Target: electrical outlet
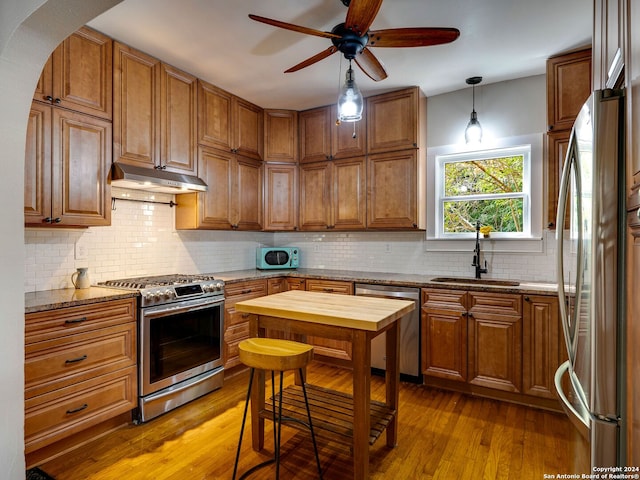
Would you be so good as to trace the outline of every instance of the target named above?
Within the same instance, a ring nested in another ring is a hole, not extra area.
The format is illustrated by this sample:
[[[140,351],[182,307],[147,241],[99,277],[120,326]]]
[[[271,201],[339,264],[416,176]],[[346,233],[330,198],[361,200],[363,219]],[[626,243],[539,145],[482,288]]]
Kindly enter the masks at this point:
[[[385,254],[386,253],[390,253],[392,252],[392,248],[390,243],[386,243],[384,247]]]
[[[74,251],[75,260],[87,260],[88,256],[88,251],[87,246],[76,242],[75,247],[75,253]]]
[[[319,244],[315,243],[313,246],[313,252],[319,253],[318,252],[320,251],[320,247]]]

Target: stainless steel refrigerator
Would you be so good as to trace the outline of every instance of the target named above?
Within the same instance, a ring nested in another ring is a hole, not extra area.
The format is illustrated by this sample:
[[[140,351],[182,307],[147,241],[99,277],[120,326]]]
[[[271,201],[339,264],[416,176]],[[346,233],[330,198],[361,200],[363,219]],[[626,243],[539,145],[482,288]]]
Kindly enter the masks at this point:
[[[624,270],[625,207],[624,198],[624,90],[603,90],[594,92],[581,109],[572,130],[561,181],[557,218],[557,272],[560,313],[568,360],[561,365],[555,374],[555,386],[565,410],[573,423],[589,441],[591,467],[623,466],[625,461],[622,428],[624,405],[623,367],[624,295],[625,291]]]

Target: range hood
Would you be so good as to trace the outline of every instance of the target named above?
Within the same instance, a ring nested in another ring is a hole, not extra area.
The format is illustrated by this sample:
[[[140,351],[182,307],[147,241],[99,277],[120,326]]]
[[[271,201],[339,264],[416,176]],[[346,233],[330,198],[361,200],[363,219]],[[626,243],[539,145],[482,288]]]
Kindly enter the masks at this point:
[[[159,169],[153,169],[136,166],[118,162],[114,162],[111,171],[111,186],[160,193],[178,194],[194,192],[202,192],[207,191],[207,186],[205,182],[198,177],[186,174],[182,174]]]

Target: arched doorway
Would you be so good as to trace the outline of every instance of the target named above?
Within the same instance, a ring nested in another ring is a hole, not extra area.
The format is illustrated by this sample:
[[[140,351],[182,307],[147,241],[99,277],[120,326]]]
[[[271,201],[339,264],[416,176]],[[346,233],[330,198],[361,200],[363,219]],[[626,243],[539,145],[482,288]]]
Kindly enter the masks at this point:
[[[41,69],[50,53],[67,36],[81,26],[123,0],[4,0],[0,9],[0,128],[0,163],[2,184],[0,190],[0,235],[0,323],[2,330],[0,337],[0,424],[0,472],[6,480],[23,480],[25,475],[24,451],[24,300],[24,257],[23,182],[26,124],[33,91]]]

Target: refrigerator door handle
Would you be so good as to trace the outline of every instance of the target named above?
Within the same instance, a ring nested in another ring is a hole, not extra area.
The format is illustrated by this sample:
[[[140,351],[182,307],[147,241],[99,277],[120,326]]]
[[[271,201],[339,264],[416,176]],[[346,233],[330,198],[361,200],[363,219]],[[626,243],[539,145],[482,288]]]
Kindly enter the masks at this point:
[[[558,290],[560,317],[564,335],[566,348],[571,364],[575,364],[578,336],[577,326],[579,317],[580,299],[582,288],[582,266],[583,252],[582,231],[580,227],[582,223],[582,207],[581,190],[577,143],[575,129],[572,130],[561,178],[557,215],[556,219],[557,265],[556,269]],[[577,232],[578,236],[576,256],[577,262],[576,282],[574,286],[574,310],[572,318],[568,310],[567,299],[564,280],[564,230],[567,202],[572,168],[575,172],[574,196],[576,200],[575,210],[577,214]]]
[[[562,383],[562,377],[569,372],[570,366],[570,361],[566,360],[557,370],[554,377],[555,387],[563,408],[569,419],[584,438],[589,439],[590,437],[590,427],[591,415],[588,409],[579,398],[577,407],[570,402],[563,390]]]

